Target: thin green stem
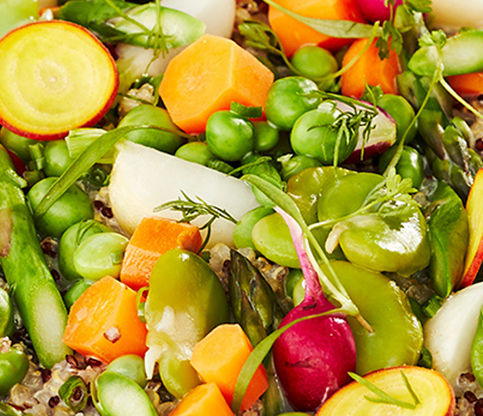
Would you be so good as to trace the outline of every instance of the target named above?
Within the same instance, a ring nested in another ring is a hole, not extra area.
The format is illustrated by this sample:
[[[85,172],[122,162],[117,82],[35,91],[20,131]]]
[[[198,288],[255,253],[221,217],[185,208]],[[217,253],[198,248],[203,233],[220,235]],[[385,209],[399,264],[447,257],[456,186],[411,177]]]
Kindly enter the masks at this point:
[[[440,82],[441,84],[446,91],[459,103],[465,108],[475,115],[477,117],[481,119],[483,119],[483,114],[482,114],[465,100],[447,83],[445,79],[441,75]]]

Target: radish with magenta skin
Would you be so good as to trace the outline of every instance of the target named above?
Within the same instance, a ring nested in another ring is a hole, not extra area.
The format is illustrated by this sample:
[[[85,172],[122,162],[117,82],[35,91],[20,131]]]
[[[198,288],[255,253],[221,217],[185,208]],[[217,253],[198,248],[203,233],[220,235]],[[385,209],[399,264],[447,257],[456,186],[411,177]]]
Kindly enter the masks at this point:
[[[296,409],[306,411],[313,411],[335,392],[351,380],[347,372],[355,371],[356,361],[356,354],[355,343],[351,330],[343,314],[333,314],[303,321],[283,333],[274,344],[273,355],[277,374],[285,390],[288,400]],[[308,255],[305,250],[302,230],[290,216],[281,210],[277,209],[289,226],[304,275],[306,286],[306,294],[303,302],[289,313],[281,323],[282,327],[297,319],[307,316],[326,312],[335,308],[325,297],[317,275],[309,260]]]

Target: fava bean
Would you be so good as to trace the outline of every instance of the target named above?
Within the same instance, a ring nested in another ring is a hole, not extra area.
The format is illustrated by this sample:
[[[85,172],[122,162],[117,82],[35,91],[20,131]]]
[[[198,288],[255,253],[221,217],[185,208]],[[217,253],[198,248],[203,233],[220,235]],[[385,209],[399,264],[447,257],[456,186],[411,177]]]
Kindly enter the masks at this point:
[[[245,248],[250,247],[256,249],[252,239],[252,232],[253,228],[258,221],[264,217],[268,215],[273,214],[273,209],[264,207],[257,207],[252,210],[245,213],[237,223],[233,232],[233,238],[236,248]]]
[[[92,219],[94,215],[94,211],[92,203],[86,193],[80,189],[77,185],[73,185],[59,198],[45,214],[39,217],[35,218],[35,224],[42,235],[60,238],[63,232],[73,225],[85,219]],[[30,190],[27,196],[30,203],[34,209],[39,205],[45,195],[53,185],[57,178],[56,177],[46,178],[36,183]]]
[[[68,167],[72,164],[73,160],[70,156],[68,148],[65,140],[58,140],[54,141],[51,141],[45,144],[44,151],[45,164],[44,168],[44,172],[47,177],[57,177],[61,176]]]
[[[4,353],[0,353],[0,396],[6,395],[13,386],[21,382],[27,374],[29,366],[29,360],[26,354],[18,349],[13,348],[8,352]]]
[[[106,371],[117,373],[129,378],[137,383],[140,387],[144,388],[147,384],[147,380],[145,371],[144,366],[144,359],[136,355],[126,355],[119,357],[114,360],[107,366]]]
[[[106,276],[119,277],[124,251],[129,241],[128,239],[120,234],[112,232],[101,233],[95,234],[82,241],[75,251],[73,260],[76,271],[83,277],[88,280],[96,281]]]
[[[182,146],[176,151],[175,156],[185,160],[207,166],[208,161],[215,159],[215,157],[208,147],[206,143],[202,142],[190,142]]]

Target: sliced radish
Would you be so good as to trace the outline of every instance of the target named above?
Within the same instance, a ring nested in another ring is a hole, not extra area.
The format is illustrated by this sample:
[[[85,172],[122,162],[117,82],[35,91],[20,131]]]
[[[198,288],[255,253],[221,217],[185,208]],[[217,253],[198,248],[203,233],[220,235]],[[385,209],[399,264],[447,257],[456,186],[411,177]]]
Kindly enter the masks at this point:
[[[75,24],[62,21],[44,21],[23,26],[8,33],[0,42],[0,123],[13,132],[28,138],[47,140],[62,138],[72,129],[84,126],[91,126],[101,119],[108,110],[116,97],[118,78],[114,61],[106,48],[87,30]]]
[[[363,127],[359,129],[359,136],[357,145],[351,156],[343,163],[356,163],[361,161],[361,154],[363,150],[363,161],[377,155],[379,155],[383,153],[396,142],[397,132],[396,124],[393,118],[385,111],[378,107],[378,113],[374,118],[372,122],[373,128],[370,133],[368,140],[364,144],[363,135]],[[355,112],[349,105],[341,102],[337,102],[337,108],[345,112]],[[370,106],[373,106],[368,103],[364,103]],[[359,109],[359,110],[363,109],[362,105]]]
[[[424,326],[425,347],[431,352],[433,360],[433,368],[442,373],[451,384],[455,385],[459,375],[471,369],[471,347],[477,326],[479,314],[483,304],[483,283],[478,283],[458,292],[447,299],[439,311]]]
[[[258,206],[250,187],[243,181],[208,168],[167,154],[159,151],[127,141],[119,146],[120,150],[115,162],[109,187],[110,201],[116,218],[121,226],[127,233],[131,234],[144,217],[154,214],[154,209],[164,203],[182,198],[182,191],[191,198],[199,197],[208,203],[224,209],[237,219],[250,210]],[[217,219],[213,224],[210,246],[220,242],[233,246],[232,236],[235,224],[223,219]],[[155,214],[164,217],[178,219],[182,217],[180,213],[167,210]],[[199,226],[206,222],[207,217],[200,217],[192,223]]]

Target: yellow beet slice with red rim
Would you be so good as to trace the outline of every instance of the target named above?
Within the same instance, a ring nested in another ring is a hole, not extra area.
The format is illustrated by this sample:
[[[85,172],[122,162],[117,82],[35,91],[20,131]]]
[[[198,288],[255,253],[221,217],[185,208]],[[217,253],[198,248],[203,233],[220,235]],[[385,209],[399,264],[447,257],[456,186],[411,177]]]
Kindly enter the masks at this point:
[[[274,77],[273,73],[256,58],[231,40],[213,35],[204,35],[173,59],[168,66],[160,86],[159,92],[174,123],[186,132],[192,134],[198,134],[205,130],[207,121],[212,114],[221,110],[229,110],[232,102],[237,102],[247,106],[264,107]]]
[[[317,412],[316,416],[385,416],[389,415],[408,416],[452,416],[455,409],[455,397],[452,388],[443,376],[436,371],[414,366],[405,366],[376,371],[363,378],[394,398],[407,403],[416,404],[414,409],[404,408],[394,404],[374,403],[365,397],[376,399],[379,398],[366,387],[355,381],[347,385],[330,397]],[[406,376],[412,389],[420,402],[415,403],[405,383],[401,371]]]
[[[0,123],[12,131],[25,137],[42,140],[48,140],[62,138],[73,128],[93,125],[101,119],[113,103],[117,93],[118,77],[114,59],[98,39],[87,30],[78,25],[63,21],[56,20],[28,24],[11,31],[0,40]]]

